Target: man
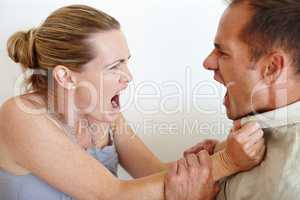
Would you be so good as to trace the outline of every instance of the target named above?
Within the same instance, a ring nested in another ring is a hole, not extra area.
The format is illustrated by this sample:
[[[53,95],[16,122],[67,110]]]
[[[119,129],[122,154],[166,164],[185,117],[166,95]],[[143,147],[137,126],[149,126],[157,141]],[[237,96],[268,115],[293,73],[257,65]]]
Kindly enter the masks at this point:
[[[221,183],[221,190],[216,199],[240,200],[244,199],[259,200],[295,200],[300,198],[300,91],[300,54],[300,0],[232,0],[221,18],[215,40],[214,49],[204,61],[204,68],[214,71],[214,79],[227,87],[227,92],[224,98],[224,104],[226,108],[228,118],[233,120],[241,119],[242,123],[254,120],[259,122],[264,128],[267,150],[264,161],[260,165],[249,171],[240,173],[228,178]],[[194,153],[204,148],[210,150],[217,143],[209,140],[190,149],[186,153]]]

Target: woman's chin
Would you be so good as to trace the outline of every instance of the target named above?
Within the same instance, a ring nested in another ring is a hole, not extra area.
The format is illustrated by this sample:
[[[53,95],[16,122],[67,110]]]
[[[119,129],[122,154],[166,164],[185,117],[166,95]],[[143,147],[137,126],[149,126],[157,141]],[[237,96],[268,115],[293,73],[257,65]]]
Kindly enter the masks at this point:
[[[98,112],[90,113],[89,115],[96,119],[97,121],[105,123],[111,123],[115,121],[118,117],[120,113],[120,109],[112,109],[114,110],[107,111],[103,113],[104,112]]]
[[[109,114],[111,115],[106,115],[104,119],[105,122],[110,123],[114,122],[118,117],[118,114]]]
[[[103,120],[106,122],[111,123],[115,121],[118,117],[120,113],[120,109],[113,109],[113,110],[104,114],[103,115]]]

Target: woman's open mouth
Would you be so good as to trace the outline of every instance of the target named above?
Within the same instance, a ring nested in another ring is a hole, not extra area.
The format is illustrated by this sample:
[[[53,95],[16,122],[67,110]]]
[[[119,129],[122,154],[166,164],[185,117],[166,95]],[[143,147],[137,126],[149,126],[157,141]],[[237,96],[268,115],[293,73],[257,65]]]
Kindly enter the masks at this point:
[[[111,100],[111,102],[113,109],[119,109],[120,107],[120,103],[119,96],[121,95],[118,94],[114,96],[113,96]]]

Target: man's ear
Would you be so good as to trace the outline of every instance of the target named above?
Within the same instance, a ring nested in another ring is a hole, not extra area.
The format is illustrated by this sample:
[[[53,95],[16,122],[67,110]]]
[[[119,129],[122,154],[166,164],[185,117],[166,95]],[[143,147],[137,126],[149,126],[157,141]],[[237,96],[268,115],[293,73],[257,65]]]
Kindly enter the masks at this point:
[[[268,57],[266,61],[263,65],[262,70],[262,75],[263,79],[266,83],[266,84],[270,85],[276,82],[276,81],[280,76],[283,70],[284,66],[284,55],[278,52],[274,52],[276,53],[271,53]]]
[[[62,87],[68,90],[76,88],[75,87],[75,78],[74,78],[71,70],[70,70],[66,67],[62,65],[57,65],[53,70],[53,76],[57,83]]]

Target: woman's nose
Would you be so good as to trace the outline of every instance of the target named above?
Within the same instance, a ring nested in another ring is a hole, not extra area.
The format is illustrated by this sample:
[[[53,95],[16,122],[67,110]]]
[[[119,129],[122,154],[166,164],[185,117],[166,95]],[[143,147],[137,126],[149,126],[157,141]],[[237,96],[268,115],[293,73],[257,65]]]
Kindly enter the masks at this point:
[[[128,66],[124,67],[123,72],[121,75],[121,79],[120,80],[121,82],[125,82],[127,83],[131,82],[133,78],[131,73],[128,67],[126,67]]]

